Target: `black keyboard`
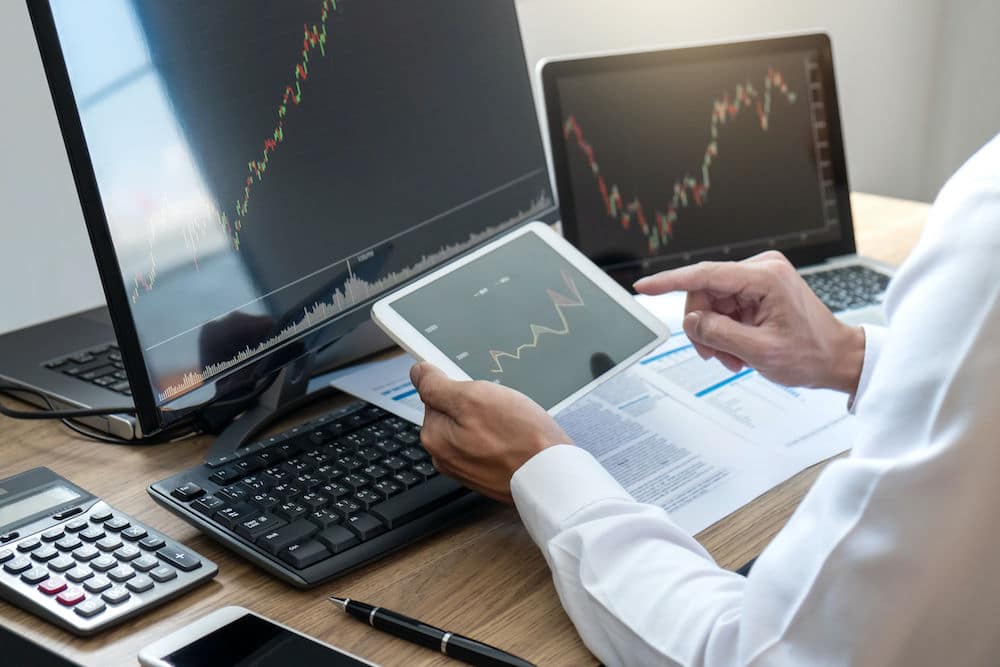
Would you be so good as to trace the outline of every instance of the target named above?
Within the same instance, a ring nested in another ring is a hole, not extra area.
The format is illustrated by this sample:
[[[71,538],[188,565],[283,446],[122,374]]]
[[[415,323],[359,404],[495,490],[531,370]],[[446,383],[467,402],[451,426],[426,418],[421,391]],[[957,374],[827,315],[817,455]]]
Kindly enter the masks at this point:
[[[155,500],[228,547],[282,579],[299,587],[313,586],[386,555],[464,516],[482,498],[436,471],[420,442],[420,428],[369,403],[356,403],[240,449],[236,456],[222,457],[151,485],[148,490]]]
[[[817,272],[804,274],[803,278],[825,305],[835,312],[880,304],[891,277],[863,265],[851,265]]]
[[[44,364],[46,368],[59,372],[89,383],[131,397],[131,389],[124,368],[119,348],[116,344],[106,344],[99,347],[81,351],[51,360]]]

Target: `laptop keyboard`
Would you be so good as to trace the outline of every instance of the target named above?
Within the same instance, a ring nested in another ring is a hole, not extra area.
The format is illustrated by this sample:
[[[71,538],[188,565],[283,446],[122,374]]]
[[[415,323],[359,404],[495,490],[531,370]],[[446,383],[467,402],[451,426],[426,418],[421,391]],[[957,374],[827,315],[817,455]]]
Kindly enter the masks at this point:
[[[131,391],[118,346],[114,344],[108,344],[52,360],[44,364],[46,368],[56,371],[94,385],[114,391],[126,396],[131,396]]]
[[[822,302],[834,312],[880,304],[891,277],[863,265],[852,265],[806,274],[802,276],[811,289],[818,295]]]

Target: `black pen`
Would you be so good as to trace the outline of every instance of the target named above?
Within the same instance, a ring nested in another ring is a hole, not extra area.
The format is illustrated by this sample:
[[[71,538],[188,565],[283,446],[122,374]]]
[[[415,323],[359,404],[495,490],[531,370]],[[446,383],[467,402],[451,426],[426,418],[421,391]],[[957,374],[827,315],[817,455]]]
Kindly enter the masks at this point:
[[[532,663],[499,649],[454,633],[448,632],[386,609],[362,603],[345,598],[329,597],[330,601],[341,606],[346,613],[378,629],[410,642],[438,651],[457,660],[479,667],[535,667]]]

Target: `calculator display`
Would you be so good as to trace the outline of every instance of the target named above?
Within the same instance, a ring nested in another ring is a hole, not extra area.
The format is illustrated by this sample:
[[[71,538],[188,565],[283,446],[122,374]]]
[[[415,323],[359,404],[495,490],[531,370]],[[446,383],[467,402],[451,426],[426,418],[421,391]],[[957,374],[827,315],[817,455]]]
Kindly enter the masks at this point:
[[[0,526],[8,525],[44,511],[50,508],[54,508],[81,497],[78,492],[67,486],[60,484],[56,484],[25,497],[0,504]]]

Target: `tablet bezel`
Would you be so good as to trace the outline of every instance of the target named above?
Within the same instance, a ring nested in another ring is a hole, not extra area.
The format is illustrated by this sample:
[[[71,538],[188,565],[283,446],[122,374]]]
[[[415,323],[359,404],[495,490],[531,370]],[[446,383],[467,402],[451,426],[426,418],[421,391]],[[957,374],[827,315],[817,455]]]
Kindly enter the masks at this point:
[[[433,363],[452,379],[463,380],[473,379],[446,354],[392,307],[395,302],[449,274],[525,234],[534,234],[636,319],[653,333],[653,340],[635,351],[604,374],[579,388],[547,410],[550,414],[556,414],[600,384],[627,368],[667,339],[670,334],[667,325],[640,304],[622,287],[545,223],[536,221],[525,225],[440,268],[409,285],[379,300],[373,305],[371,315],[376,324],[399,345],[417,359]]]

